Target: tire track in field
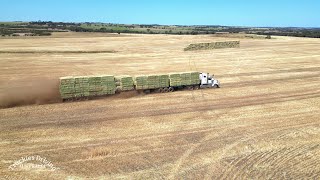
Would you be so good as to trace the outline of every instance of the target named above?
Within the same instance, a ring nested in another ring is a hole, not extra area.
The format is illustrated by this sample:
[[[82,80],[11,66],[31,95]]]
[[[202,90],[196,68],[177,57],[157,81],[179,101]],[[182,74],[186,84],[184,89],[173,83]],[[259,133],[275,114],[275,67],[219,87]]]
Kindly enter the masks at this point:
[[[274,164],[278,165],[281,164],[285,164],[286,159],[284,158],[288,158],[288,154],[290,158],[289,159],[293,156],[295,156],[301,152],[305,146],[306,145],[304,145],[299,148],[301,149],[295,148],[294,148],[291,150],[286,148],[284,149],[286,153],[279,158],[277,158],[273,161],[277,161],[272,164],[274,167]],[[265,163],[270,161],[270,157],[266,158],[266,156],[262,157],[264,158],[261,158],[256,162],[256,160],[249,160],[248,164],[244,166],[242,170],[236,172],[244,172],[243,169],[249,169],[249,167],[252,168],[252,165],[249,164],[257,164],[257,165],[261,164],[265,164]],[[251,159],[247,157],[246,157],[242,157],[242,159]],[[228,174],[233,174],[233,172],[231,172]],[[267,155],[270,156],[270,155],[271,154]],[[278,151],[277,154],[279,153]],[[236,163],[235,166],[237,165]],[[254,163],[255,161],[256,163]],[[236,171],[235,169],[234,171]],[[240,174],[239,176],[241,176]]]
[[[287,73],[308,72],[320,72],[320,67],[313,67],[309,68],[301,68],[289,69],[283,70],[283,69],[271,71],[255,72],[244,73],[228,74],[223,74],[219,75],[219,78],[232,77],[250,76],[257,75],[271,75]]]
[[[289,162],[296,161],[298,160],[294,159],[306,153],[315,148],[319,150],[319,145],[317,144],[305,144],[307,145],[302,145],[301,148],[297,148],[292,150],[290,154],[288,152],[286,155],[279,157],[281,158],[276,159],[271,163],[277,170],[275,173],[275,175],[280,172],[284,172],[285,170],[284,168],[286,164],[292,164]],[[286,169],[286,171],[290,174],[294,173],[288,170],[296,169],[295,167],[296,166],[300,164],[302,162],[298,162],[298,163],[291,167],[291,169]],[[304,163],[308,165],[313,165],[313,163],[311,163],[305,158],[303,158]],[[301,172],[305,172],[300,168],[299,168],[296,170],[300,170]],[[298,167],[306,167],[302,165],[301,165]],[[300,157],[299,159],[301,159]]]
[[[226,146],[223,150],[221,154],[219,159],[216,159],[208,163],[202,164],[197,164],[188,168],[189,169],[193,169],[193,170],[202,168],[210,164],[211,164],[211,168],[210,166],[206,169],[208,169],[206,177],[208,179],[212,177],[213,175],[213,171],[209,171],[214,167],[213,165],[222,159],[227,153],[230,150],[242,143],[244,143],[250,140],[255,139],[262,136],[265,136],[272,133],[283,131],[283,130],[294,129],[301,127],[305,127],[307,125],[314,125],[318,123],[311,122],[307,122],[309,123],[305,123],[296,125],[287,126],[283,127],[278,127],[271,130],[266,130],[262,129],[260,133],[255,135],[250,135],[229,145]],[[189,170],[185,170],[183,171],[187,171]],[[223,179],[223,178],[224,177],[220,178]]]
[[[270,151],[273,153],[269,153],[269,151],[263,152],[259,152],[261,153],[265,153],[269,154],[268,157],[268,158],[263,159],[261,162],[261,164],[269,164],[269,167],[273,167],[273,166],[279,155],[281,155],[279,162],[288,155],[288,154],[293,156],[301,152],[298,150],[305,148],[301,146],[302,147],[295,147],[291,149],[287,150],[287,148],[280,149]],[[233,177],[244,177],[250,173],[245,173],[249,170],[253,168],[251,167],[254,165],[261,165],[256,162],[255,162],[249,157],[244,156],[243,158],[242,156],[243,161],[245,161],[247,162],[242,164],[238,164],[234,165],[237,166],[241,167],[236,171],[236,173],[232,173],[232,172],[227,175],[227,178],[229,175],[233,175]],[[272,173],[277,173],[274,171],[272,171]],[[273,175],[271,174],[269,173],[269,175]]]
[[[227,131],[227,128],[225,131],[224,129],[221,133],[217,134],[208,134],[203,137],[200,141],[199,143],[193,144],[191,146],[191,148],[190,148],[182,154],[178,160],[174,164],[170,174],[169,173],[168,179],[176,179],[175,176],[176,176],[178,171],[179,171],[180,167],[186,160],[196,149],[197,148],[201,145],[206,141],[213,139],[217,137],[223,133]]]
[[[317,75],[309,75],[299,76],[295,76],[284,78],[278,78],[263,80],[262,80],[244,81],[228,83],[221,84],[222,88],[234,88],[245,87],[252,86],[263,85],[273,83],[280,82],[280,83],[285,81],[300,80],[304,80],[312,78],[316,78],[320,77],[320,74],[315,74]],[[299,85],[301,84],[296,84]]]
[[[299,154],[306,152],[307,152],[310,147],[308,143],[297,147],[285,148],[284,148],[276,150],[274,149],[269,151],[257,152],[247,155],[242,156],[235,161],[231,162],[228,169],[225,170],[222,177],[220,175],[219,179],[227,179],[232,177],[230,176],[236,177],[240,177],[244,178],[249,173],[245,174],[248,170],[253,168],[253,166],[257,166],[265,164],[269,164],[268,167],[275,167],[275,169],[279,169],[282,165],[287,163]],[[251,158],[254,154],[258,154],[255,158]],[[312,147],[317,147],[320,145],[315,145]],[[264,177],[266,177],[265,174]]]
[[[124,138],[118,138],[103,140],[98,140],[103,142],[99,143],[96,142],[94,143],[85,144],[85,147],[98,147],[103,145],[107,145],[111,143],[125,143],[137,141],[142,141],[155,139],[164,138],[175,136],[182,136],[196,134],[203,133],[207,133],[216,130],[220,129],[219,128],[218,126],[209,126],[211,127],[192,128],[194,129],[176,131],[167,133],[156,133],[143,135],[139,136]],[[74,145],[69,145],[68,147],[60,148],[48,149],[39,151],[35,151],[31,149],[32,151],[37,153],[54,151],[59,150],[82,148],[84,146]],[[234,124],[232,123],[227,123],[223,125],[234,126]],[[267,123],[263,125],[265,126],[269,124],[274,124],[274,122],[270,123]],[[24,154],[28,155],[29,154],[26,150]],[[77,144],[79,143],[75,143],[73,144]],[[301,113],[296,113],[299,114]]]
[[[274,124],[274,122],[271,123],[271,122],[268,124]],[[302,126],[304,126],[303,124]],[[240,141],[240,143],[241,143],[241,142]]]

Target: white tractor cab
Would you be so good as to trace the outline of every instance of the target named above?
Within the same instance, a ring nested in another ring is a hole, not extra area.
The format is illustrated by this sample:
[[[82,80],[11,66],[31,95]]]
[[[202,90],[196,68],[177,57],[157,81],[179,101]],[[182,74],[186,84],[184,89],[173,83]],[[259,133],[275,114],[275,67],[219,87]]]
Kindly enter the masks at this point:
[[[208,73],[200,73],[199,76],[200,82],[201,80],[200,88],[219,88],[220,86],[220,82],[212,77],[215,75],[212,75],[212,76]]]

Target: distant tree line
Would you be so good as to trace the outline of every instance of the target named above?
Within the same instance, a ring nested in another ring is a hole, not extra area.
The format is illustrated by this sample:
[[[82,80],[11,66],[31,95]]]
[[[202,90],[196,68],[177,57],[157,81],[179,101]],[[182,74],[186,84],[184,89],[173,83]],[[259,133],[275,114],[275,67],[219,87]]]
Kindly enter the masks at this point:
[[[304,30],[296,32],[259,32],[256,34],[263,35],[269,35],[284,36],[301,37],[318,38],[320,38],[320,29],[318,30]]]
[[[45,21],[35,21],[31,22],[20,22],[6,23],[0,24],[0,36],[11,36],[19,34],[28,33],[28,35],[41,36],[49,36],[53,32],[69,31],[78,32],[91,32],[114,33],[126,33],[149,34],[166,34],[187,35],[210,34],[214,34],[219,32],[236,33],[243,33],[252,34],[265,35],[270,38],[270,37],[275,35],[282,36],[290,36],[303,37],[320,38],[320,28],[271,28],[237,27],[219,26],[213,25],[191,26],[174,25],[168,26],[155,24],[151,24],[143,25],[145,24],[129,25],[123,24],[101,23],[93,23],[89,22],[81,23],[73,23]]]

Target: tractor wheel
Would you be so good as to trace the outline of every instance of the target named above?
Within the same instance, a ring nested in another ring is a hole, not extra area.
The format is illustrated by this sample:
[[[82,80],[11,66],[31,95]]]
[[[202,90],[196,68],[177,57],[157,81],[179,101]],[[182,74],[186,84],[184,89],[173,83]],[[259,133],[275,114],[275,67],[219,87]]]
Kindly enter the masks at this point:
[[[214,88],[218,88],[219,87],[216,83],[213,87]]]

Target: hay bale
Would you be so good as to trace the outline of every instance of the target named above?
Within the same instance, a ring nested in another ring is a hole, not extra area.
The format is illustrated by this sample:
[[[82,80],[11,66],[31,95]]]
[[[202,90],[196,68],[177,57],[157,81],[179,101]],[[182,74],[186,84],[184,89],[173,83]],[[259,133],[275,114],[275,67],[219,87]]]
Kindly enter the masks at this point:
[[[202,50],[216,49],[227,48],[239,48],[240,46],[240,41],[228,41],[224,42],[220,42],[204,43],[191,44],[184,49],[184,51]]]
[[[169,87],[170,86],[169,79],[169,75],[158,75],[159,77],[159,88],[165,87]]]
[[[170,85],[171,86],[180,86],[182,85],[182,81],[181,74],[179,73],[171,73],[170,75],[169,73]]]
[[[185,86],[198,84],[200,83],[199,76],[199,72],[184,72],[180,73],[175,73],[169,74],[170,84],[170,86]]]
[[[116,84],[114,76],[110,75],[101,75],[97,76],[90,76],[88,77],[89,89],[89,96],[100,96],[104,95],[115,94],[116,88]]]
[[[136,76],[134,79],[134,83],[136,87],[137,90],[154,89],[160,88],[163,87],[169,87],[169,75],[142,75],[140,76]]]
[[[125,75],[123,76],[116,77],[116,84],[121,91],[129,91],[134,89],[134,82],[133,77]]]
[[[114,76],[110,75],[100,75],[98,76],[84,76],[68,77],[64,77],[60,78],[60,89],[59,87],[60,93],[62,98],[65,99],[76,97],[81,97],[98,96],[111,94],[115,94],[116,88],[115,80]]]
[[[141,90],[148,89],[148,76],[140,75],[141,76],[136,76],[134,79],[134,83],[135,85],[137,90]]]
[[[150,89],[154,89],[159,88],[159,76],[155,75],[149,75],[148,77],[147,75],[147,80],[148,88]]]
[[[199,74],[201,73],[197,72],[190,72],[191,78],[191,84],[193,85],[200,84]]]
[[[98,93],[102,95],[106,95],[115,94],[116,91],[116,87],[115,78],[113,75],[101,75],[101,83],[102,91]]]
[[[70,76],[66,77],[62,77],[60,78],[59,91],[62,99],[66,99],[74,97],[75,89],[75,78]]]
[[[88,97],[89,95],[89,78],[86,76],[76,76],[78,77],[74,77],[75,81],[74,88],[75,89],[74,94],[75,97]]]

